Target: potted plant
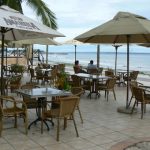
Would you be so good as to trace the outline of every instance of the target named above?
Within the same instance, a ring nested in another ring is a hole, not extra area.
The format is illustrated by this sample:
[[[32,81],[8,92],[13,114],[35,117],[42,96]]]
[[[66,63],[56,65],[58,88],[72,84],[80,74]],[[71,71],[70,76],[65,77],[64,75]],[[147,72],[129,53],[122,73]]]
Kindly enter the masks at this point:
[[[71,86],[69,85],[68,78],[68,74],[67,74],[63,71],[57,74],[57,81],[56,86],[57,84],[58,89],[65,90],[70,90]]]

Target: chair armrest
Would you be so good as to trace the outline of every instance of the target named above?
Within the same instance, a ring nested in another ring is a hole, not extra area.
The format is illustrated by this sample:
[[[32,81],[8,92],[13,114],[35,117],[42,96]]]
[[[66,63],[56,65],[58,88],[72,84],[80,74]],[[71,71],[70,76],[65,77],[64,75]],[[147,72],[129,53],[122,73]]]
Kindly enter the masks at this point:
[[[143,83],[139,82],[137,82],[139,87],[142,86],[144,86]]]

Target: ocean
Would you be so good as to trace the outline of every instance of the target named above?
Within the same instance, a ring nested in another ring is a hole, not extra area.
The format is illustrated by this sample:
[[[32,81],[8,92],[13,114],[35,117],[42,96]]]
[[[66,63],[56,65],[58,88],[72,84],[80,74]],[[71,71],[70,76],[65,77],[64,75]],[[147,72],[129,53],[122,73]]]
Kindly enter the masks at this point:
[[[150,53],[130,53],[130,70],[137,70],[145,72],[150,72]],[[66,53],[51,53],[48,58],[49,62],[60,63],[74,64],[75,58],[75,53],[73,52],[68,52]],[[114,69],[115,67],[115,52],[100,52],[100,66],[106,68],[110,68]],[[81,65],[86,67],[90,60],[94,60],[95,65],[97,62],[97,53],[95,52],[77,52],[76,57],[77,60],[79,60],[80,64]],[[117,69],[121,69],[126,70],[127,62],[127,55],[128,54],[120,52],[122,53],[118,53],[117,58]],[[45,55],[44,56],[45,58]]]

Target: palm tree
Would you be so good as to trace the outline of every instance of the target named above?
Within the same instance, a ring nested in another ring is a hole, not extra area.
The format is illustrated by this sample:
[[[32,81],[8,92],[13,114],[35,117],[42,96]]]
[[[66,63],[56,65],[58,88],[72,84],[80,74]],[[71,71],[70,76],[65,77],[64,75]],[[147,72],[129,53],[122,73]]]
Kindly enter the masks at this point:
[[[55,14],[50,10],[42,0],[0,0],[0,5],[6,5],[14,9],[20,11],[18,12],[23,13],[22,7],[22,3],[23,1],[26,2],[27,5],[33,9],[38,17],[40,17],[43,23],[44,24],[48,26],[49,27],[54,28],[52,29],[57,29],[57,26]]]

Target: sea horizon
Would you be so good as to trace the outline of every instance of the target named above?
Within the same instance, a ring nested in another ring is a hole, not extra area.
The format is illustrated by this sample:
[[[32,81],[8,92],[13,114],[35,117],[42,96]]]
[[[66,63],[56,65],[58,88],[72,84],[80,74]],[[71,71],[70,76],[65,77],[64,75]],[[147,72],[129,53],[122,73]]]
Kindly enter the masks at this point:
[[[129,58],[130,69],[133,70],[138,70],[141,72],[150,72],[150,60],[149,62],[150,57],[150,53],[141,53],[131,52],[129,56],[130,60]],[[51,62],[58,63],[64,63],[68,64],[73,65],[75,60],[75,53],[73,52],[49,52],[48,60],[50,64]],[[115,52],[101,52],[99,56],[100,60],[100,67],[106,68],[110,68],[114,69],[115,67]],[[76,55],[76,59],[79,60],[80,64],[81,65],[86,67],[88,64],[90,60],[94,60],[94,63],[97,64],[97,52],[77,52]],[[127,64],[127,53],[123,52],[118,52],[117,55],[117,69],[126,70]],[[43,54],[44,58],[45,61],[46,59],[46,54]]]

